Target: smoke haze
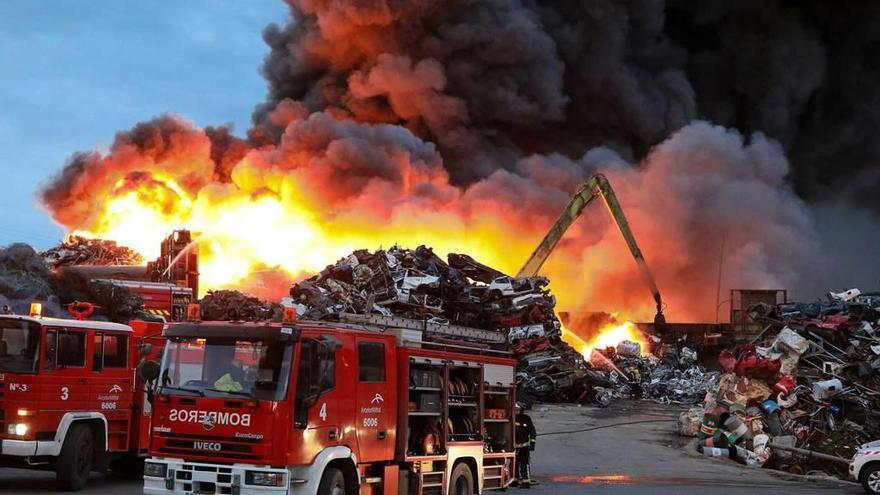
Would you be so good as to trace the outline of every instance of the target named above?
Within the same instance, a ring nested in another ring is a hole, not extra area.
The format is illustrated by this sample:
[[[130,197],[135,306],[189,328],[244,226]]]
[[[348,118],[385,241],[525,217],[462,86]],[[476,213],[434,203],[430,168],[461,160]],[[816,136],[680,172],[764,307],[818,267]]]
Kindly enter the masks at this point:
[[[186,225],[204,233],[209,257],[246,257],[259,262],[216,282],[215,286],[254,286],[254,271],[279,267],[292,278],[321,267],[354,248],[427,243],[441,252],[464,251],[511,273],[517,270],[582,181],[601,170],[613,183],[675,320],[713,320],[720,251],[725,249],[722,288],[787,288],[802,298],[850,284],[877,287],[880,269],[869,257],[877,251],[876,227],[878,172],[877,107],[880,79],[869,56],[880,35],[871,6],[854,4],[832,10],[820,2],[570,1],[290,1],[291,19],[284,25],[271,25],[262,33],[270,49],[262,68],[268,83],[268,99],[255,107],[253,127],[241,138],[224,127],[198,129],[179,117],[164,115],[120,133],[107,153],[77,153],[40,195],[55,220],[69,229],[108,235],[124,243],[164,234],[168,225]],[[573,227],[545,268],[563,309],[615,310],[634,318],[651,317],[650,296],[608,216],[594,206]],[[270,233],[283,256],[236,236],[243,223]],[[152,205],[135,232],[125,228],[145,205]],[[246,215],[248,204],[268,204],[258,215]]]

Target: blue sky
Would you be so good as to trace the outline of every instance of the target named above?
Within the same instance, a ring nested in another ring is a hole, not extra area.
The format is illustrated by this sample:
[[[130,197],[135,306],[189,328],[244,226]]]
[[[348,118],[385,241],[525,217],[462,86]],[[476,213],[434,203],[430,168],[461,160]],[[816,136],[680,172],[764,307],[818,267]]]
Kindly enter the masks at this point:
[[[46,248],[56,243],[64,233],[37,204],[36,193],[40,185],[59,170],[74,150],[107,149],[116,132],[165,112],[173,112],[201,126],[232,123],[240,135],[247,128],[253,106],[265,97],[266,87],[258,69],[268,49],[261,39],[262,28],[270,22],[284,23],[288,11],[281,0],[245,0],[125,1],[3,0],[0,4],[0,167],[6,184],[0,197],[0,246],[19,241]]]

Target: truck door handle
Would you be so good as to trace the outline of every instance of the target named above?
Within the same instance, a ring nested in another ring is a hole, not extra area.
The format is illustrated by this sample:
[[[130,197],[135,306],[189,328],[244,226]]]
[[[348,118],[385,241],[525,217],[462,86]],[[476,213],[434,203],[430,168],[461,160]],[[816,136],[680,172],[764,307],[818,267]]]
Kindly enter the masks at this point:
[[[78,383],[87,383],[87,379],[82,378],[78,380]]]
[[[337,439],[337,430],[335,429],[331,429],[329,432],[329,440],[332,441],[336,441]]]
[[[387,432],[385,431],[379,431],[377,436],[379,440],[383,440],[386,439],[387,435]]]

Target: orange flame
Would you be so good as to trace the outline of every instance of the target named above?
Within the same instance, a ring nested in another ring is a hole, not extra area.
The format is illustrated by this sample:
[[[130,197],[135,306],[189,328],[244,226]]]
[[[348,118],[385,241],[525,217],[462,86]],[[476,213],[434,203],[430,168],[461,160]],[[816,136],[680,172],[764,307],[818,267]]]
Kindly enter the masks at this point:
[[[195,233],[200,257],[200,286],[204,291],[221,288],[242,288],[247,278],[258,272],[277,272],[285,282],[285,287],[265,290],[257,295],[271,298],[285,293],[292,279],[317,272],[356,249],[388,247],[398,243],[407,248],[423,244],[433,247],[441,257],[450,252],[465,252],[486,263],[506,271],[515,271],[517,260],[524,259],[531,247],[526,240],[513,242],[501,233],[504,227],[493,225],[467,227],[467,235],[456,235],[464,229],[456,213],[437,211],[408,215],[404,212],[387,224],[379,226],[355,212],[328,222],[322,220],[321,209],[294,193],[282,198],[275,194],[252,195],[235,188],[213,185],[195,193],[190,193],[169,177],[154,175],[152,181],[112,193],[97,218],[89,228],[73,230],[73,234],[114,240],[137,251],[147,259],[158,257],[161,239],[174,229],[189,229]]]
[[[565,327],[562,328],[562,339],[574,348],[579,350],[585,359],[589,360],[593,349],[603,349],[607,347],[615,347],[620,343],[624,341],[630,341],[640,344],[641,355],[645,356],[649,354],[649,342],[647,336],[640,331],[632,321],[625,321],[622,323],[610,323],[603,326],[594,337],[587,341]]]

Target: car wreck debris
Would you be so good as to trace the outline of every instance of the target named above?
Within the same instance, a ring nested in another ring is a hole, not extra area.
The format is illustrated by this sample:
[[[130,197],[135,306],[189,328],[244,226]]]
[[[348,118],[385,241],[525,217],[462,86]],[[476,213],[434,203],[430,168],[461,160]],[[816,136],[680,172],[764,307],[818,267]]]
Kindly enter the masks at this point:
[[[89,239],[80,236],[70,235],[57,246],[39,253],[47,265],[53,269],[61,266],[82,265],[139,265],[144,263],[142,256],[135,251],[127,247],[118,245],[115,241],[99,239]]]
[[[396,246],[386,250],[357,250],[314,276],[293,285],[284,305],[296,308],[298,316],[305,319],[351,320],[353,314],[406,318],[424,321],[426,325],[445,325],[478,329],[498,334],[504,350],[509,350],[519,361],[518,384],[519,396],[523,401],[578,402],[607,406],[613,400],[628,397],[644,397],[667,403],[693,404],[702,400],[708,387],[719,375],[694,365],[697,357],[693,349],[666,346],[662,357],[645,356],[639,343],[625,341],[614,347],[596,350],[589,360],[562,339],[562,326],[555,312],[556,300],[548,289],[549,279],[539,276],[511,277],[464,254],[449,254],[445,261],[425,245],[410,250]],[[499,339],[484,339],[496,348]]]
[[[215,290],[207,293],[200,301],[201,317],[206,320],[217,321],[255,321],[276,319],[280,318],[281,305],[273,303],[269,303],[235,290]]]

